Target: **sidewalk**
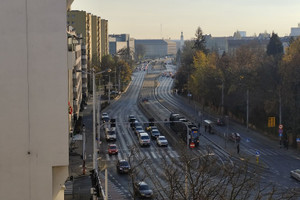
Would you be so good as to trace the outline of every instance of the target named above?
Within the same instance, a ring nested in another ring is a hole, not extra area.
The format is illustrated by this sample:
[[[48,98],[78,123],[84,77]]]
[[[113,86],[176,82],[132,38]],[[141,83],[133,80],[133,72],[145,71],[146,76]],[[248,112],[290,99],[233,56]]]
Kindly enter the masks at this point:
[[[90,170],[92,170],[92,146],[93,148],[92,141],[93,143],[92,136],[92,104],[93,100],[89,99],[87,103],[86,109],[82,111],[83,119],[83,124],[85,124],[86,144],[86,165],[85,163],[86,169],[84,174],[83,172],[82,141],[75,141],[75,148],[70,152],[69,157],[69,171],[70,177],[73,177],[73,181],[71,180],[67,181],[65,185],[66,185],[65,196],[65,200],[79,200],[83,199],[83,200],[87,199],[87,200],[91,199],[90,189],[92,188],[92,183],[90,175]]]
[[[70,177],[73,177],[73,180],[68,180],[65,184],[66,188],[65,193],[65,200],[88,200],[92,199],[91,191],[92,185],[91,170],[93,170],[93,97],[88,100],[87,105],[82,112],[83,119],[83,123],[85,126],[85,136],[86,140],[85,145],[86,158],[85,167],[85,174],[83,168],[83,160],[82,153],[83,155],[82,144],[82,140],[75,143],[75,148],[70,152],[69,157],[69,171]],[[108,199],[113,199],[117,200],[126,199],[126,197],[122,196],[113,183],[109,179],[108,181],[109,195]],[[99,182],[103,190],[104,188],[104,178],[100,171],[99,173]],[[111,100],[111,103],[120,97],[120,94],[116,98]],[[103,199],[102,196],[97,199]],[[99,195],[101,196],[101,190]]]

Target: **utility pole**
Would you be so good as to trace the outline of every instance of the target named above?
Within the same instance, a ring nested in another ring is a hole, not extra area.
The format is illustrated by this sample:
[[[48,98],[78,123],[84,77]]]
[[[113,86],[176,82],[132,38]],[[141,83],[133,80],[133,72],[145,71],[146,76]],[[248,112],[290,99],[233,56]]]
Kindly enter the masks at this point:
[[[279,124],[282,124],[282,113],[281,100],[281,93],[279,89]]]
[[[222,79],[222,91],[221,104],[221,111],[223,117],[224,115],[224,82]]]
[[[246,119],[247,129],[248,131],[249,121],[249,89],[247,89],[247,114]]]
[[[120,65],[119,67],[118,80],[118,92],[120,92],[120,76],[121,72],[120,69]]]

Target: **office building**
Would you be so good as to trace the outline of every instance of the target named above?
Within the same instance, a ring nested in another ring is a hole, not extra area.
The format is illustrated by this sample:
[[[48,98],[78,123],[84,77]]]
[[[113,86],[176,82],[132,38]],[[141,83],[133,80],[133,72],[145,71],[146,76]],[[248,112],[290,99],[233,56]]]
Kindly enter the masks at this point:
[[[138,45],[142,45],[144,47],[145,51],[145,57],[148,58],[154,58],[168,56],[172,56],[176,55],[177,52],[176,47],[176,42],[169,40],[159,39],[155,40],[155,39],[153,40],[135,40],[135,49]]]

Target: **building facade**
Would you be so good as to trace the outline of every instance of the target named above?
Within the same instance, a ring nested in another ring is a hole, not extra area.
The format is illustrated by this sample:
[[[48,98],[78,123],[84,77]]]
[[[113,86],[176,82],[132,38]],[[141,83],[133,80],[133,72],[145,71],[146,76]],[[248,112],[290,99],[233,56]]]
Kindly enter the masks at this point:
[[[97,17],[99,16],[92,15],[92,55],[92,64],[96,66],[100,66],[101,60],[101,17]]]
[[[101,20],[101,56],[104,56],[109,54],[109,48],[108,31],[108,20],[102,19]]]
[[[82,46],[82,39],[81,35],[77,35],[72,29],[71,27],[68,27],[68,33],[67,31],[68,37],[68,82],[69,90],[68,95],[69,117],[69,132],[73,134],[75,124],[78,119],[82,101],[82,74],[85,74],[80,72],[81,70],[82,72],[82,54],[81,50]]]
[[[156,40],[135,40],[135,49],[138,45],[142,45],[144,47],[145,51],[145,57],[148,58],[154,58],[168,56],[173,56],[177,54],[176,42],[169,40],[158,39]]]
[[[0,57],[1,66],[0,71],[0,90],[2,95],[0,99],[1,114],[0,155],[1,159],[0,166],[0,199],[11,200],[17,199],[28,200],[57,200],[64,199],[64,183],[68,176],[69,153],[68,144],[68,86],[66,17],[66,1],[56,0],[32,0],[30,1],[7,1],[1,4],[0,11],[1,38]]]
[[[290,36],[295,37],[300,36],[300,24],[299,22],[298,27],[292,27],[291,30]]]
[[[85,11],[72,10],[67,12],[67,24],[68,26],[72,26],[74,31],[78,34],[82,34],[82,43],[86,45],[86,49],[87,63],[88,69],[89,69],[92,63],[92,16],[90,13],[86,13],[86,11]]]
[[[128,48],[130,49],[131,56],[134,60],[135,45],[135,41],[132,37],[131,39],[129,34],[112,34],[110,35],[109,36],[109,54],[112,55],[117,55],[117,54],[121,49]]]

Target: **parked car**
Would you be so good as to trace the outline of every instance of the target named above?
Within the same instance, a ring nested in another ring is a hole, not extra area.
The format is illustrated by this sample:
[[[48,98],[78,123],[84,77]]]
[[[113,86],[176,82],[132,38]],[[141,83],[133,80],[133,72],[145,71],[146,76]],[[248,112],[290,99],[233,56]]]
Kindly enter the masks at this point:
[[[130,170],[131,169],[129,164],[127,160],[121,159],[123,160],[118,160],[116,166],[118,172],[121,173],[128,173]]]
[[[156,139],[159,135],[160,137],[160,133],[158,129],[151,129],[150,133],[152,138]]]
[[[291,171],[290,172],[291,177],[295,178],[296,180],[300,181],[300,169],[296,169]]]
[[[240,134],[235,132],[234,132],[229,135],[229,139],[235,142],[240,142],[241,138]]]
[[[157,137],[156,141],[158,146],[166,146],[167,147],[168,146],[168,142],[166,138],[164,137],[166,136],[160,136],[158,137]]]
[[[134,191],[137,196],[144,198],[152,198],[153,196],[153,192],[149,187],[147,183],[143,181],[139,182],[138,182],[134,184]]]
[[[116,145],[117,144],[110,144],[108,147],[108,154],[111,155],[117,155],[118,153],[118,149]]]
[[[139,139],[139,142],[140,146],[150,146],[150,138],[148,134],[144,132],[143,132],[138,135]]]

